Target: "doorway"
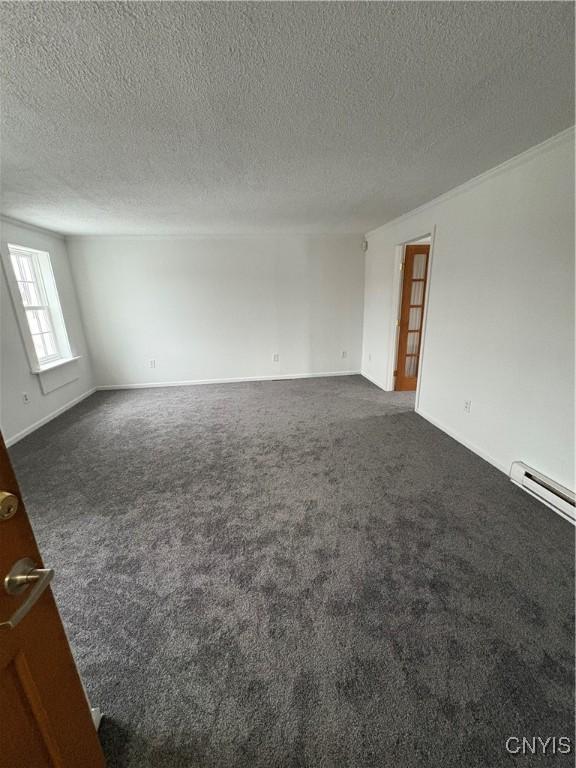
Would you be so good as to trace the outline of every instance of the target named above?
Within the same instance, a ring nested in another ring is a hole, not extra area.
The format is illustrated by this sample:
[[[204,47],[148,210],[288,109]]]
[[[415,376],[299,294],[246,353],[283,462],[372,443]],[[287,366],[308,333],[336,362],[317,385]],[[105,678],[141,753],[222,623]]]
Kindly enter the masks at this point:
[[[417,384],[421,350],[429,256],[430,256],[430,239],[426,238],[419,242],[406,244],[404,248],[402,289],[399,322],[399,331],[395,372],[395,383],[394,390],[399,391],[416,391]]]

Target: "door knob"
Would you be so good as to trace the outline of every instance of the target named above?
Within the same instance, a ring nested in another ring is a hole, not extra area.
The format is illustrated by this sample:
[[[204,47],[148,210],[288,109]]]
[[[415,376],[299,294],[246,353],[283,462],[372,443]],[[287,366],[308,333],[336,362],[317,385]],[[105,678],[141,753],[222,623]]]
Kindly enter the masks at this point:
[[[29,558],[23,558],[15,563],[3,581],[5,590],[9,595],[18,595],[33,584],[32,589],[27,598],[8,620],[0,623],[0,627],[13,628],[22,620],[34,605],[50,583],[54,575],[54,570],[36,568],[34,562]]]
[[[18,508],[18,499],[14,494],[4,491],[0,491],[0,520],[6,520],[12,517],[16,512]]]

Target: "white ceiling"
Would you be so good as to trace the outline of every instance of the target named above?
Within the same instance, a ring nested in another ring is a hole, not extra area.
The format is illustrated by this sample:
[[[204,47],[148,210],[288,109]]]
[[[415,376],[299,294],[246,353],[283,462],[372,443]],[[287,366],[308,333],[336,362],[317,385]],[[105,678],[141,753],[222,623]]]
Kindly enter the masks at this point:
[[[2,213],[69,234],[249,233],[257,231],[364,232],[386,222],[573,124],[574,9],[572,3],[540,2],[213,3],[0,2],[2,78]]]

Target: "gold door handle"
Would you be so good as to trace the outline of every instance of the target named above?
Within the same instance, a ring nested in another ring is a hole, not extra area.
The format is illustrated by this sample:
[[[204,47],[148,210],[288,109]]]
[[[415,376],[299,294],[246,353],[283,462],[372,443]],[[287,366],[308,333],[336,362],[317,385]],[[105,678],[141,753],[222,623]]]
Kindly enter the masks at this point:
[[[13,628],[26,616],[50,583],[54,575],[54,570],[36,568],[34,562],[29,558],[23,558],[15,563],[4,580],[4,587],[6,592],[11,595],[19,594],[25,590],[32,584],[34,585],[27,598],[8,620],[0,623],[0,627]]]
[[[18,499],[14,494],[4,491],[0,491],[0,520],[8,520],[15,514],[18,508]]]

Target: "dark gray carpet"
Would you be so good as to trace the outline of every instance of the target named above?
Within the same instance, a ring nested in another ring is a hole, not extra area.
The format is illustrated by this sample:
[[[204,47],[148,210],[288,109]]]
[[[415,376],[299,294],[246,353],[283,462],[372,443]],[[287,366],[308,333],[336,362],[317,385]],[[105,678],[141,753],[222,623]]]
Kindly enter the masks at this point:
[[[100,392],[15,446],[12,453],[45,560],[57,569],[55,592],[92,702],[105,709],[101,737],[111,767],[326,768],[411,767],[460,768],[573,764],[573,757],[511,757],[503,748],[507,736],[573,736],[574,528],[511,484],[505,476],[411,411],[411,396],[384,393],[360,377]]]

